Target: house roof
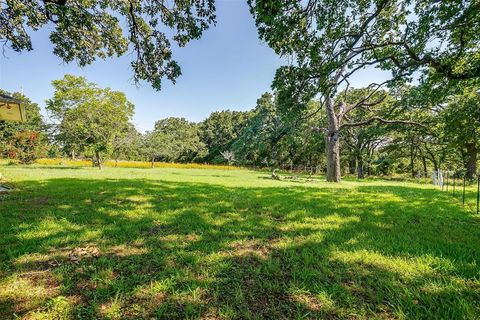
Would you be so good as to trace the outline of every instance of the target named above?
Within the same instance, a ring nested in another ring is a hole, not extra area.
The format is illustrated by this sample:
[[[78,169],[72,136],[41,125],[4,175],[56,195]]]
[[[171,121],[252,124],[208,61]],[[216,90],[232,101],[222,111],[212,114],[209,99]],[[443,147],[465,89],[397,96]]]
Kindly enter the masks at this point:
[[[25,106],[21,100],[12,97],[4,94],[0,94],[0,120],[14,121],[18,121],[22,122],[26,121],[26,117]]]
[[[3,94],[0,93],[0,103],[10,103],[21,104],[21,101],[10,96]]]

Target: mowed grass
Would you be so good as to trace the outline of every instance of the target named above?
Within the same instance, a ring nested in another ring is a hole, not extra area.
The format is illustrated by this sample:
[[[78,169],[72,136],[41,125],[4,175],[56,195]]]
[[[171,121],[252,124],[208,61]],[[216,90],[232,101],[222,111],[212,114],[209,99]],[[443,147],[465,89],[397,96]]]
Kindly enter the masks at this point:
[[[144,169],[106,168],[24,167],[0,166],[0,170],[17,188],[0,201],[0,319],[26,318],[31,319],[480,319],[480,218],[462,207],[460,201],[427,185],[387,181],[346,181],[339,185],[316,181],[274,181],[265,173],[242,170]],[[472,188],[467,194],[473,200]]]

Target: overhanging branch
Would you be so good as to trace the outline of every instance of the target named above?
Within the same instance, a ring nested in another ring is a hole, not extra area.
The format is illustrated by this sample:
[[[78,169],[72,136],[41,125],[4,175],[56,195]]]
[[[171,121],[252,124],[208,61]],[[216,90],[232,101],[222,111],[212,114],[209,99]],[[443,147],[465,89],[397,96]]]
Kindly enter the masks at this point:
[[[375,122],[379,122],[385,124],[398,124],[413,125],[425,128],[426,127],[422,124],[414,121],[406,120],[389,120],[381,118],[381,117],[376,116],[367,120],[358,122],[350,123],[345,123],[340,126],[340,130],[341,129],[345,127],[355,127],[359,126],[368,125]]]

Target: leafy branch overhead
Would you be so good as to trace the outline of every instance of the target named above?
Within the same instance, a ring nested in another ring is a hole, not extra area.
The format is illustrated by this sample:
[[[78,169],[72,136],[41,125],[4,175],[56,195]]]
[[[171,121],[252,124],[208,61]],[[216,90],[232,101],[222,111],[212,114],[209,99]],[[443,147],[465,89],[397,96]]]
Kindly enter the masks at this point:
[[[98,58],[102,59],[131,53],[132,57],[133,80],[137,83],[142,80],[149,82],[157,90],[161,90],[161,81],[165,77],[174,82],[181,73],[180,67],[172,55],[172,41],[182,48],[191,40],[199,39],[204,31],[216,21],[214,0],[177,0],[171,1],[161,0],[157,1],[139,0],[31,0],[0,0],[0,42],[17,52],[33,50],[30,32],[45,28],[51,28],[50,39],[54,46],[54,53],[65,62],[76,61],[81,67],[90,64]]]
[[[466,79],[480,77],[480,57],[478,46],[480,39],[480,1],[437,1],[401,0],[335,1],[318,0],[300,1],[278,1],[248,0],[255,18],[260,36],[280,55],[295,55],[299,66],[315,68],[315,76],[331,77],[340,67],[346,67],[352,74],[366,65],[374,65],[392,71],[398,75],[410,75],[419,70],[426,71],[430,68],[449,79]]]

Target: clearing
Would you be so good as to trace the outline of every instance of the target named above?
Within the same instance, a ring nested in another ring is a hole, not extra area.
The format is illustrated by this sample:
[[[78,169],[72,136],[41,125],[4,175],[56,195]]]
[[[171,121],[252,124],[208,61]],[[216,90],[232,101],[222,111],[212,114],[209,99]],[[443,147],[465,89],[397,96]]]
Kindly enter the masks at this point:
[[[233,319],[478,319],[480,315],[480,218],[464,208],[458,200],[428,185],[380,180],[346,181],[339,185],[320,182],[273,181],[268,173],[240,170],[151,169],[108,168],[104,169],[33,166],[1,166],[0,170],[17,188],[8,195],[0,195],[0,318],[55,319],[151,319]]]

